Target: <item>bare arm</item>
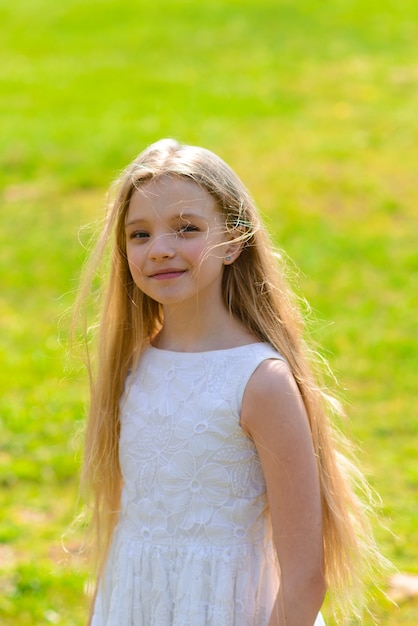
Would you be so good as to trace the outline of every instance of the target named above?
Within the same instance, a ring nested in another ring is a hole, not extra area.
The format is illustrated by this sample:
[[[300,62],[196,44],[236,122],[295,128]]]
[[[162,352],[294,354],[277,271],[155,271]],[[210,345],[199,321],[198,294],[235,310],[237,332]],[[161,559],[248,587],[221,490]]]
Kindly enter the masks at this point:
[[[321,500],[318,476],[309,424],[304,405],[297,386],[287,365],[281,361],[267,360],[259,366],[249,381],[244,396],[241,418],[242,428],[254,440],[261,462],[266,484],[275,545],[279,560],[281,575],[281,588],[268,626],[312,626],[323,602],[326,587],[324,577]]]

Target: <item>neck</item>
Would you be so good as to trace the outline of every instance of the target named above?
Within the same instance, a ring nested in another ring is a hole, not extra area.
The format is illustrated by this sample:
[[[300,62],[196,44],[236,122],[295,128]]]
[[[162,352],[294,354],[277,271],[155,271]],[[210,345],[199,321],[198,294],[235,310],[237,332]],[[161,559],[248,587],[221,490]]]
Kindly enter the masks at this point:
[[[194,352],[229,348],[253,342],[254,337],[243,325],[230,314],[226,307],[222,306],[215,315],[210,311],[199,311],[197,306],[186,312],[182,307],[164,307],[164,322],[163,327],[153,342],[154,346],[162,349],[185,352]]]

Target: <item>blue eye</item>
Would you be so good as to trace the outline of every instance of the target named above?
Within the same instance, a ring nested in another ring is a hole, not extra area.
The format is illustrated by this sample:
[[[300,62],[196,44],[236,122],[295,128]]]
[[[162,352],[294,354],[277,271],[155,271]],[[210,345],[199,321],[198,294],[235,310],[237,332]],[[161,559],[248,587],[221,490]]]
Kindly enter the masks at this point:
[[[129,236],[130,239],[144,239],[149,237],[149,235],[147,232],[141,231],[133,231]]]
[[[180,227],[179,230],[180,233],[194,232],[198,232],[199,230],[199,228],[191,224],[187,224],[185,225]]]

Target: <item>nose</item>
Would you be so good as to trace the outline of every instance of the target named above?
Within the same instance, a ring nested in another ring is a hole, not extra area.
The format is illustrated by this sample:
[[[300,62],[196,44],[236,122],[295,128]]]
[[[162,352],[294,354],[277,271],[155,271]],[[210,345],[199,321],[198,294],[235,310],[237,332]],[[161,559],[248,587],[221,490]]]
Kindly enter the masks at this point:
[[[156,236],[150,244],[148,252],[149,258],[155,261],[171,258],[175,255],[175,250],[174,243],[171,236],[167,234],[163,234]]]

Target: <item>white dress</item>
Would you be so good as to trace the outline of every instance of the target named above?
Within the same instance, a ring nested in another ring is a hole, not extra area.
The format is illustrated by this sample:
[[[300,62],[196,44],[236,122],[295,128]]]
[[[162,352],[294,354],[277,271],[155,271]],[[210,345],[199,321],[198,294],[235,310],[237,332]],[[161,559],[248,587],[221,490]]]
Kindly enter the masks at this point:
[[[283,358],[267,344],[259,343],[230,349],[196,353],[178,353],[149,347],[142,357],[137,371],[128,378],[121,408],[120,463],[124,481],[120,515],[96,598],[92,626],[267,626],[279,585],[274,550],[270,536],[268,518],[262,514],[266,503],[266,489],[260,462],[253,442],[240,428],[240,414],[243,395],[248,380],[262,360]],[[315,626],[324,624],[319,614]]]

